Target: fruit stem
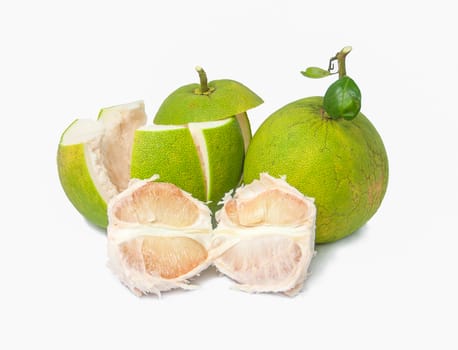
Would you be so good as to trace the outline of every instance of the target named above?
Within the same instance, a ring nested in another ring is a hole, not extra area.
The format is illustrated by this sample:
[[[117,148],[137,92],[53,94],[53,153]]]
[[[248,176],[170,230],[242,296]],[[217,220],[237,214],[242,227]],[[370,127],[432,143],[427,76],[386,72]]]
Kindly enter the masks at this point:
[[[195,68],[199,75],[200,81],[200,90],[201,94],[204,94],[208,92],[209,90],[206,72],[204,71],[202,67],[198,66],[195,67]]]
[[[338,66],[338,70],[339,78],[346,76],[346,62],[345,60],[347,55],[351,52],[352,48],[351,46],[346,46],[339,52],[333,57],[330,60],[330,69],[332,66],[332,62],[337,59]]]

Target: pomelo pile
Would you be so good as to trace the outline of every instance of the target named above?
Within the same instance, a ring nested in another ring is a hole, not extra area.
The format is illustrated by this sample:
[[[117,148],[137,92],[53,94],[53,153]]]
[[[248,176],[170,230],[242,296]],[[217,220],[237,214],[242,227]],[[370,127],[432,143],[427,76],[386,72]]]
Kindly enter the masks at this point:
[[[211,265],[235,281],[239,289],[251,292],[281,292],[294,296],[303,286],[314,251],[315,243],[332,242],[348,235],[363,225],[378,209],[386,190],[388,175],[388,165],[386,152],[379,134],[366,117],[360,113],[361,95],[358,86],[345,73],[345,57],[350,50],[347,46],[333,58],[339,65],[339,79],[329,87],[324,97],[310,97],[288,104],[267,118],[251,140],[250,124],[246,111],[262,103],[261,99],[244,85],[232,80],[216,80],[209,83],[203,68],[197,67],[201,83],[186,85],[171,93],[157,111],[153,123],[149,124],[142,101],[102,109],[97,120],[77,119],[65,130],[59,144],[57,162],[62,187],[75,208],[91,223],[107,229],[109,267],[128,288],[138,295],[153,293],[157,294],[175,288],[191,288],[189,280]],[[332,75],[331,66],[327,71],[312,67],[304,73],[311,78]]]

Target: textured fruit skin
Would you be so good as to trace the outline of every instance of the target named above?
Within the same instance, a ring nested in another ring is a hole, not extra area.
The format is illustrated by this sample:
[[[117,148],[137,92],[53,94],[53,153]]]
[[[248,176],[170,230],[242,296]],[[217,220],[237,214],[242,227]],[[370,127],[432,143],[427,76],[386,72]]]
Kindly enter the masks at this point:
[[[322,107],[323,97],[310,97],[290,103],[269,116],[255,134],[248,149],[244,169],[244,182],[248,183],[257,178],[261,172],[267,172],[274,177],[285,175],[288,182],[307,196],[314,197],[317,208],[316,243],[332,242],[347,236],[365,224],[375,213],[379,207],[386,191],[388,180],[388,161],[386,151],[380,136],[368,119],[361,112],[352,120],[339,119],[335,120],[325,117]]]
[[[200,84],[190,84],[179,88],[170,94],[164,101],[160,107],[154,119],[154,123],[159,124],[167,124],[180,125],[192,122],[214,121],[227,118],[242,113],[263,103],[262,99],[244,85],[233,80],[225,79],[210,82],[208,85],[211,89],[215,89],[208,95],[200,95],[195,93],[196,89],[200,88]]]
[[[146,179],[158,173],[160,182],[169,182],[190,193],[196,198],[204,202],[211,201],[210,207],[214,209],[225,193],[237,186],[241,179],[241,175],[245,153],[242,131],[236,118],[231,118],[221,127],[202,130],[207,148],[209,173],[209,182],[207,186],[204,172],[198,154],[198,150],[192,138],[190,130],[186,128],[167,130],[167,132],[142,130],[135,131],[134,144],[132,152],[131,173],[132,178]]]
[[[77,144],[73,145],[59,145],[57,155],[58,172],[61,183],[65,193],[75,208],[89,221],[95,225],[104,228],[108,226],[107,209],[107,204],[100,195],[93,182],[85,161],[85,148],[83,144]]]
[[[172,183],[201,200],[205,201],[206,199],[204,176],[191,134],[188,128],[170,130],[166,133],[160,132],[152,132],[141,130],[136,130],[134,138],[134,145],[132,150],[131,173],[131,178],[146,179],[156,174],[160,175],[160,181]]]
[[[208,198],[212,203],[212,209],[215,209],[217,203],[223,198],[224,194],[237,186],[241,180],[241,176],[245,154],[243,137],[241,128],[235,118],[230,118],[230,122],[225,128],[209,129],[203,131],[207,145],[209,157],[210,178],[212,179],[209,184]],[[230,140],[230,142],[222,142],[222,140]]]

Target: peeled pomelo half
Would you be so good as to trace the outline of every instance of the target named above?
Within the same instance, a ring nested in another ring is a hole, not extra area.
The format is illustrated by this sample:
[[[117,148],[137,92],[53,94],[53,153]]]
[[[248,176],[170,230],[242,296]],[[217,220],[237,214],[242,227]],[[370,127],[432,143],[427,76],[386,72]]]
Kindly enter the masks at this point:
[[[245,151],[244,136],[236,117],[221,120],[206,122],[190,123],[182,125],[148,125],[136,130],[134,140],[132,153],[131,174],[133,178],[146,179],[157,173],[160,177],[160,181],[172,183],[202,201],[210,202],[213,209],[226,192],[237,186],[240,181]]]
[[[98,120],[77,119],[66,129],[61,137],[57,154],[57,162],[60,181],[67,196],[76,209],[90,222],[101,227],[106,227],[108,223],[107,214],[107,202],[118,193],[127,187],[130,177],[130,160],[134,130],[146,123],[146,116],[143,101],[137,101],[131,103],[105,108],[100,111]]]
[[[307,276],[308,268],[314,253],[315,226],[316,210],[313,199],[305,196],[286,182],[284,178],[274,178],[263,172],[258,179],[247,185],[238,188],[232,198],[229,194],[225,199],[223,208],[217,212],[216,217],[218,223],[213,242],[214,249],[220,251],[214,262],[219,271],[236,281],[239,289],[250,292],[283,292],[289,295],[294,295],[300,291]]]
[[[210,251],[212,232],[211,214],[209,209],[206,205],[171,183],[157,182],[158,175],[146,180],[132,180],[128,188],[113,198],[110,202],[108,207],[109,225],[107,230],[108,234],[108,266],[131,291],[138,295],[154,293],[160,296],[160,292],[176,288],[192,289],[187,280],[196,275],[211,264],[212,258]]]

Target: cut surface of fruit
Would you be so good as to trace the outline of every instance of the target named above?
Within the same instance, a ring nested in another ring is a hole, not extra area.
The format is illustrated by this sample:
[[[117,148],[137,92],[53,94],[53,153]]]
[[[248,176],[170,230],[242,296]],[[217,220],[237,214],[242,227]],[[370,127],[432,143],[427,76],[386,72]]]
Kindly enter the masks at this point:
[[[106,210],[108,201],[120,191],[126,188],[130,175],[130,156],[132,147],[133,135],[135,129],[146,123],[146,116],[143,101],[138,101],[131,103],[102,109],[97,121],[85,119],[77,119],[64,131],[58,147],[57,162],[60,181],[67,196],[74,206],[84,217],[97,226],[106,227],[108,222]]]
[[[135,133],[132,155],[131,176],[135,178],[146,179],[157,173],[160,177],[160,181],[172,183],[203,201],[211,201],[214,205],[222,198],[225,193],[236,186],[240,181],[244,157],[244,141],[242,132],[235,117],[222,120],[209,122],[191,123],[179,126],[151,125],[138,129]]]
[[[157,182],[158,176],[154,176],[150,179],[144,180],[132,180],[128,188],[116,196],[110,201],[108,209],[109,220],[108,233],[108,266],[131,291],[138,295],[154,293],[160,296],[160,292],[176,288],[190,289],[189,280],[211,264],[212,258],[209,252],[212,234],[211,214],[209,208],[203,203],[194,198],[188,193],[169,183]]]
[[[250,184],[237,189],[233,198],[229,195],[225,198],[223,208],[217,212],[218,227],[215,231],[214,246],[220,248],[221,252],[215,260],[215,266],[222,272],[239,283],[238,288],[251,292],[283,292],[289,295],[293,295],[300,291],[307,275],[309,265],[314,253],[314,241],[316,210],[313,199],[305,196],[286,182],[284,178],[276,179],[262,172],[259,180],[255,180]]]

